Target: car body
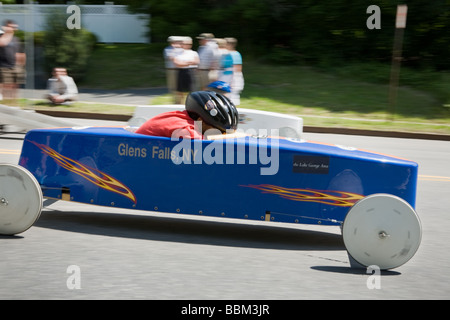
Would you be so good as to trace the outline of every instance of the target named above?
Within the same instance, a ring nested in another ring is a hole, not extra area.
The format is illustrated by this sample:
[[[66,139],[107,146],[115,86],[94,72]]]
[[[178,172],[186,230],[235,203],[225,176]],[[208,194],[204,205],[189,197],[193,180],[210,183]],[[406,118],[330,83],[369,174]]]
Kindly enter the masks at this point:
[[[159,212],[289,223],[332,225],[343,227],[346,246],[356,243],[363,246],[350,256],[364,255],[357,262],[367,265],[380,261],[384,268],[396,267],[408,261],[418,248],[421,237],[420,222],[414,210],[415,205],[418,171],[417,162],[349,147],[311,142],[299,139],[241,134],[221,136],[212,140],[195,140],[148,136],[135,133],[127,127],[72,127],[30,130],[25,137],[19,162],[20,166],[35,178],[45,198],[72,201],[95,205]],[[348,223],[346,219],[352,209],[357,218]],[[370,228],[370,238],[358,231]],[[355,206],[369,197],[368,206]],[[394,251],[387,256],[386,247]],[[370,255],[371,259],[365,260],[365,255]],[[399,220],[393,226],[390,222]]]
[[[414,207],[415,202],[418,167],[416,163],[403,159],[340,146],[308,142],[303,140],[253,137],[246,137],[216,140],[187,140],[173,141],[169,138],[148,136],[136,134],[123,127],[89,127],[83,128],[41,129],[31,131],[26,135],[19,163],[34,175],[43,189],[44,197],[101,205],[144,210],[251,219],[265,219],[268,213],[272,221],[305,223],[338,224],[344,220],[347,211],[355,202],[368,195],[376,193],[386,193],[398,196]]]

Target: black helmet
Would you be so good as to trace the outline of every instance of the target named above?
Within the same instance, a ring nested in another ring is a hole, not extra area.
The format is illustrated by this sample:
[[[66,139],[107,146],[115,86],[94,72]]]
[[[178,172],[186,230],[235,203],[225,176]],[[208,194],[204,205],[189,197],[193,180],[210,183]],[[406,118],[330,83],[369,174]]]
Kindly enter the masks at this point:
[[[193,92],[188,95],[185,106],[188,113],[195,120],[199,118],[199,117],[208,124],[224,132],[228,129],[236,130],[239,118],[238,112],[234,104],[228,98],[221,94],[211,91],[196,91],[198,92]]]

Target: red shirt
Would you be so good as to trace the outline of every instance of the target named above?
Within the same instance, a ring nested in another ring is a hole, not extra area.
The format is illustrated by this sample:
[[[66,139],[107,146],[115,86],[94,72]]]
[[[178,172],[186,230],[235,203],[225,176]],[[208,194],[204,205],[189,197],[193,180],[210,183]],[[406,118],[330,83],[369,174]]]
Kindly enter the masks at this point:
[[[178,138],[203,139],[202,134],[195,130],[195,121],[188,115],[187,111],[172,111],[163,113],[156,116],[148,120],[140,127],[136,131],[136,133],[154,136],[172,137],[172,135],[176,130],[174,136]]]

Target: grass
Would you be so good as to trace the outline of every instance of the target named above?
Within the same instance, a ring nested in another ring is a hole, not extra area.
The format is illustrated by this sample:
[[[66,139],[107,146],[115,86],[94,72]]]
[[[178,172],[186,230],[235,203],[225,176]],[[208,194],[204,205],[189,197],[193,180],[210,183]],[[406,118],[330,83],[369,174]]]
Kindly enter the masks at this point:
[[[245,78],[245,88],[242,96],[240,107],[291,114],[299,116],[304,118],[304,124],[309,126],[346,127],[361,129],[373,129],[390,131],[429,132],[450,134],[450,108],[444,106],[437,95],[432,92],[402,85],[398,90],[398,97],[394,112],[388,102],[389,87],[387,84],[364,81],[355,76],[349,74],[343,75],[333,72],[326,73],[313,68],[301,66],[282,66],[264,65],[250,60],[245,66],[244,74]],[[169,97],[163,97],[153,100],[155,104],[169,103]]]
[[[391,117],[387,114],[389,110],[388,98],[389,86],[385,84],[379,84],[329,73],[320,72],[311,68],[299,66],[286,66],[274,68],[273,66],[260,66],[250,64],[246,81],[246,91],[243,96],[249,100],[245,102],[245,107],[271,108],[286,109],[290,113],[303,114],[351,116],[372,119],[384,119]],[[437,98],[432,93],[409,87],[399,87],[394,119],[414,119],[443,120],[450,124],[450,112],[440,104]]]
[[[400,84],[395,110],[388,104],[389,80],[390,66],[375,63],[353,64],[325,69],[320,69],[304,66],[288,66],[272,65],[246,57],[244,52],[244,67],[245,87],[241,97],[241,107],[298,115],[304,118],[304,126],[326,126],[395,131],[404,131],[429,132],[450,134],[450,73],[439,73],[431,71],[418,71],[402,68]],[[115,45],[98,45],[89,62],[90,67],[87,75],[79,84],[80,88],[119,89],[128,88],[165,87],[165,73],[162,55],[164,44],[117,44]],[[119,113],[132,114],[130,107],[124,108],[114,105],[104,105],[75,103],[69,107],[56,107],[69,111]],[[172,103],[169,95],[154,98],[151,104],[165,104]],[[47,108],[56,109],[41,102],[35,102],[33,108]]]
[[[88,72],[80,84],[80,87],[106,89],[141,88],[165,86],[165,70],[162,61],[162,53],[163,47],[159,45],[133,44],[118,44],[114,45],[98,44],[90,58]]]

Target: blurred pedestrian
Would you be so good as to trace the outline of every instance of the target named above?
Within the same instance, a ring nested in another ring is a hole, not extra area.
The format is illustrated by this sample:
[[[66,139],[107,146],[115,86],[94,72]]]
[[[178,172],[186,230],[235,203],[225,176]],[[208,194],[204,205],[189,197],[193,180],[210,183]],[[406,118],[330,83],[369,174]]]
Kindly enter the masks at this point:
[[[227,43],[225,39],[216,39],[216,40],[218,44],[220,55],[220,66],[218,80],[226,83],[231,86],[232,81],[233,77],[233,62],[232,57],[229,52],[227,48]]]
[[[229,97],[235,105],[240,105],[240,95],[243,90],[244,86],[244,79],[242,69],[242,57],[240,53],[236,49],[237,43],[237,39],[231,37],[225,38],[227,43],[227,47],[228,51],[232,58],[233,64],[233,76],[231,84],[230,83],[231,88],[231,92]]]
[[[176,103],[179,104],[184,104],[185,97],[187,93],[194,90],[195,80],[195,73],[199,63],[200,62],[198,53],[192,49],[192,37],[184,37],[182,43],[183,52],[177,55],[174,59],[174,64],[178,71],[177,80],[177,86],[176,90],[177,94]]]
[[[169,44],[163,51],[164,61],[165,59],[166,78],[168,90],[172,96],[174,103],[176,100],[177,75],[177,68],[175,67],[174,60],[177,55],[183,52],[181,45],[182,41],[182,37],[176,36],[170,36],[167,40]]]
[[[198,53],[200,61],[197,74],[198,75],[197,86],[197,90],[205,90],[208,84],[216,80],[217,80],[217,72],[218,66],[217,62],[218,52],[218,48],[217,44],[214,39],[214,34],[210,33],[202,33],[197,37],[200,45],[198,49]]]
[[[25,69],[26,57],[22,46],[19,40],[15,35],[15,32],[18,28],[17,24],[12,20],[6,20],[2,27],[2,33],[0,37],[0,81],[2,85],[2,91],[3,99],[17,99],[17,91],[18,85],[25,83]]]
[[[47,98],[54,104],[64,104],[70,102],[75,101],[77,97],[78,91],[77,87],[72,77],[68,76],[66,68],[54,68],[52,74],[52,78],[48,79],[47,85],[49,93],[48,92]]]
[[[221,81],[214,81],[207,86],[207,90],[209,91],[213,91],[219,93],[223,95],[228,96],[231,91],[231,89],[228,83]]]

